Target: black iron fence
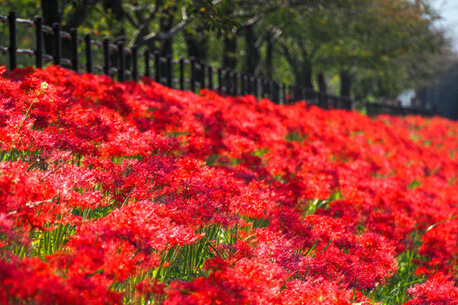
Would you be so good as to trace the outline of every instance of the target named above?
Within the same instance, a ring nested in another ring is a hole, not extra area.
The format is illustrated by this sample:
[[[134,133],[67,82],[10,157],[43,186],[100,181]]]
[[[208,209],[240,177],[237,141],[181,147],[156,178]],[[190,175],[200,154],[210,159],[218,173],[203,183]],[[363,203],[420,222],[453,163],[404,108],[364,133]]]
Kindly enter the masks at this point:
[[[22,19],[17,17],[15,12],[10,12],[8,16],[0,16],[0,21],[8,24],[9,38],[9,46],[0,46],[0,53],[9,54],[9,69],[13,71],[18,65],[18,57],[26,55],[35,58],[35,66],[42,69],[44,65],[50,64],[59,65],[79,72],[84,70],[88,73],[101,73],[111,76],[119,81],[132,80],[136,81],[143,76],[149,77],[168,87],[194,91],[203,88],[217,90],[222,94],[235,96],[251,94],[259,98],[267,98],[279,104],[290,104],[302,100],[326,109],[343,109],[350,110],[356,107],[350,98],[318,92],[311,89],[294,85],[288,85],[257,76],[239,72],[223,67],[217,68],[197,62],[194,58],[186,59],[182,58],[174,59],[170,55],[164,56],[158,52],[151,53],[147,48],[140,50],[135,46],[127,48],[122,41],[115,43],[108,38],[99,41],[93,39],[91,33],[80,37],[77,29],[73,28],[68,32],[63,31],[59,23],[54,23],[52,27],[44,25],[42,17],[37,17],[33,20]],[[431,115],[427,111],[397,106],[391,106],[379,103],[364,103],[367,114],[377,114],[386,113],[400,115],[415,113],[416,114]],[[35,45],[33,49],[18,48],[18,37],[17,25],[25,25],[34,28]],[[44,46],[44,35],[52,38],[52,54],[46,54]],[[98,52],[100,61],[96,63],[93,55]],[[67,57],[63,57],[63,41],[65,44]]]

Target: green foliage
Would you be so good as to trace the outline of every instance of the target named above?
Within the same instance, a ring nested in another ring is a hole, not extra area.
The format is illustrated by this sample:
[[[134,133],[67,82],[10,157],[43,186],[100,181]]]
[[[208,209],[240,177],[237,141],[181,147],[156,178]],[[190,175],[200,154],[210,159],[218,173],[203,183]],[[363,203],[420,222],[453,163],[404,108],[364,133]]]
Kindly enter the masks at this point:
[[[343,198],[343,195],[338,191],[336,191],[332,193],[332,194],[329,198],[325,200],[319,199],[307,200],[306,204],[302,207],[303,212],[304,216],[313,214],[320,208],[326,208],[331,201],[337,200]]]
[[[305,134],[304,136],[297,132],[289,132],[289,133],[285,135],[285,140],[293,142],[293,141],[297,141],[302,142],[307,138]]]
[[[385,285],[378,286],[373,290],[369,292],[367,296],[377,302],[381,302],[381,304],[386,305],[402,304],[408,300],[408,295],[407,290],[414,285],[425,281],[424,277],[420,277],[415,274],[416,266],[414,261],[419,258],[417,252],[412,250],[401,253],[398,257],[398,270],[395,275],[392,276]]]
[[[227,229],[219,225],[215,225],[208,227],[199,229],[197,233],[205,234],[198,242],[180,247],[175,247],[164,252],[160,266],[152,271],[152,276],[163,282],[168,282],[177,279],[189,281],[197,277],[208,275],[208,271],[203,268],[207,260],[218,256],[227,259],[232,250],[229,246],[235,244],[238,238],[238,227],[236,224],[233,228]],[[167,261],[167,267],[164,265]]]
[[[151,49],[186,57],[196,52],[199,60],[215,66],[222,66],[224,57],[231,57],[238,70],[268,77],[281,82],[318,88],[318,74],[324,75],[324,83],[329,91],[336,94],[345,85],[356,100],[361,100],[396,97],[403,88],[420,86],[432,78],[441,66],[438,62],[448,44],[443,33],[433,28],[431,23],[439,17],[425,1],[392,0],[323,1],[235,0],[221,1],[203,0],[157,1],[95,0],[60,1],[56,12],[60,12],[65,30],[77,26],[84,33],[94,32],[100,41],[104,35],[116,41],[125,40],[129,46],[145,46]],[[7,15],[10,10],[16,10],[20,18],[30,18],[41,13],[41,4],[53,2],[46,0],[3,0],[0,9],[0,14]],[[21,48],[33,48],[35,42],[30,29],[20,24],[18,28]],[[8,30],[5,23],[0,28],[0,45],[7,45]],[[235,36],[235,52],[227,47],[224,40]],[[20,55],[20,65],[33,65],[33,59]],[[7,56],[0,56],[0,64],[7,65]],[[94,60],[99,61],[102,52],[94,52]],[[247,34],[246,28],[252,28],[253,38]],[[254,61],[254,66],[248,68],[246,64]],[[344,85],[344,75],[347,79]]]

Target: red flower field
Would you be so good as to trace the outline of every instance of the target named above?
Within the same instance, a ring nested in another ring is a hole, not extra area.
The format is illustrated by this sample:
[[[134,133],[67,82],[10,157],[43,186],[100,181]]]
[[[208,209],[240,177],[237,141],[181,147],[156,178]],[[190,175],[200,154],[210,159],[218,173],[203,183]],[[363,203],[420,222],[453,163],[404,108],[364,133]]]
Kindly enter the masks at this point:
[[[43,70],[21,69],[10,72],[0,69],[0,304],[385,304],[458,304],[458,123],[441,118],[379,116],[371,119],[354,111],[324,110],[301,102],[288,106],[277,105],[266,99],[258,101],[253,97],[224,97],[203,89],[200,95],[166,88],[150,80],[118,83],[105,76],[80,74],[52,66]]]

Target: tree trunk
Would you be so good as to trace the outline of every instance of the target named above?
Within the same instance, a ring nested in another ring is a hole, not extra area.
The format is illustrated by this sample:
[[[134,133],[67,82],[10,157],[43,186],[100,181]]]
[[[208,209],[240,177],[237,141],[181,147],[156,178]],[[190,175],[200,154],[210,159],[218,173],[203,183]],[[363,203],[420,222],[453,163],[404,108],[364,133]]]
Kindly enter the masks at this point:
[[[76,2],[71,0],[71,12],[68,17],[64,18],[66,23],[64,27],[65,30],[68,30],[72,28],[76,28],[80,26],[85,20],[89,14],[94,8],[96,4],[100,0],[84,0]],[[120,0],[116,0],[112,2],[117,4],[121,8]],[[66,8],[61,8],[64,9]]]
[[[174,18],[174,12],[175,8],[171,6],[171,8],[164,9],[164,11],[159,20],[160,30],[160,32],[167,32],[171,30],[173,26]],[[171,37],[166,39],[161,40],[161,44],[160,51],[163,56],[173,55],[173,38]]]
[[[296,82],[299,86],[313,89],[312,74],[312,64],[310,60],[307,59],[303,61],[302,62],[299,67],[293,68],[293,70],[295,74]]]
[[[115,31],[110,39],[112,43],[116,44],[119,42],[126,42],[125,31],[124,26],[125,12],[121,6],[122,2],[121,0],[103,0],[103,7],[106,15],[110,11],[114,18],[108,18],[108,25],[111,29]],[[119,53],[114,51],[110,51],[110,62],[113,67],[120,67],[119,57]],[[130,69],[130,58],[126,53],[125,57],[126,63],[126,69]]]
[[[60,19],[61,17],[59,13],[59,0],[41,0],[41,5],[44,22],[44,26],[45,25],[52,27],[55,22],[60,23],[61,21]],[[45,32],[44,35],[44,40],[45,52],[50,55],[54,55],[54,42],[53,35]]]
[[[325,93],[327,92],[327,86],[325,78],[323,73],[321,71],[317,76],[317,80],[320,92]]]
[[[184,32],[184,36],[187,47],[187,52],[189,57],[195,57],[198,62],[202,63],[206,63],[208,55],[207,51],[208,49],[208,37],[204,27],[200,25],[195,29],[195,33],[190,33],[185,30]]]
[[[266,38],[267,45],[266,49],[265,68],[265,75],[268,79],[272,79],[273,71],[273,43],[272,38],[270,33],[268,31]]]
[[[345,70],[341,70],[340,73],[341,86],[340,91],[340,95],[346,97],[350,97],[351,93],[352,82],[352,78],[351,74],[347,71]]]
[[[69,15],[65,17],[66,24],[61,29],[68,32],[71,28],[77,28],[82,24],[98,0],[83,0],[80,4],[71,2],[71,9]],[[52,27],[54,23],[60,23],[62,22],[64,7],[60,7],[59,0],[41,0],[41,7],[45,25]],[[54,55],[54,40],[53,35],[44,32],[44,41],[45,51],[47,54]],[[69,39],[61,39],[62,47],[62,57],[69,59],[72,57],[71,42]],[[121,5],[120,0],[115,0],[115,2]]]
[[[237,61],[237,56],[236,52],[237,48],[237,43],[236,38],[237,37],[233,36],[226,35],[224,42],[223,68],[228,68],[233,71],[236,67]]]
[[[251,25],[244,28],[245,44],[246,52],[245,65],[244,69],[246,73],[253,74],[254,76],[255,72],[260,60],[260,55],[259,51],[256,47],[256,37],[254,32],[253,25]]]

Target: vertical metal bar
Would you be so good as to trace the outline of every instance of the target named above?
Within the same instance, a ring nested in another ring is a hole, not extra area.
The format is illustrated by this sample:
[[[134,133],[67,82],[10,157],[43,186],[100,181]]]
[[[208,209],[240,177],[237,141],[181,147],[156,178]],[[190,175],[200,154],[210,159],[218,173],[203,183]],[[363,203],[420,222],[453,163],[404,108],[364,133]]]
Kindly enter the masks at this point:
[[[267,88],[267,94],[269,99],[272,100],[273,96],[272,98],[273,92],[273,81],[270,79],[268,79]]]
[[[86,67],[87,73],[92,73],[92,57],[91,42],[91,38],[90,34],[86,34],[84,38],[85,39],[86,55]]]
[[[118,45],[119,63],[119,70],[118,77],[121,82],[125,80],[125,74],[126,64],[125,59],[124,44],[123,42],[119,42]]]
[[[180,58],[179,61],[179,86],[180,90],[184,90],[185,76],[185,63],[184,58]]]
[[[251,75],[252,87],[252,95],[256,97],[257,95],[257,77],[253,75],[252,77]]]
[[[249,78],[249,85],[250,95],[255,95],[255,77],[252,75],[250,75]]]
[[[288,104],[293,104],[293,103],[295,100],[295,90],[293,85],[289,85],[289,99]]]
[[[230,95],[234,95],[234,87],[232,81],[233,83],[234,77],[234,71],[230,70],[226,70],[227,72],[226,76],[226,80],[227,94]]]
[[[197,60],[193,57],[191,57],[190,60],[191,76],[190,83],[191,89],[189,89],[193,92],[195,92],[196,73],[195,69],[196,61]]]
[[[261,96],[260,89],[262,89],[262,79],[260,77],[256,77],[256,90],[255,95],[257,98],[261,98],[259,97]]]
[[[154,51],[154,55],[155,69],[155,82],[160,83],[161,78],[160,71],[160,52],[158,51]]]
[[[228,95],[233,95],[233,87],[232,83],[233,77],[233,71],[229,70],[226,70],[226,85],[227,89],[226,91]]]
[[[200,64],[201,68],[200,73],[200,84],[201,84],[200,88],[202,89],[206,87],[206,77],[205,79],[206,74],[205,71],[206,73],[206,68],[207,68],[205,64]]]
[[[208,66],[207,72],[208,82],[208,89],[212,90],[214,89],[213,86],[213,68],[210,66]]]
[[[174,73],[173,72],[173,59],[171,55],[167,55],[166,59],[167,69],[167,87],[172,88],[173,88]]]
[[[39,16],[35,18],[35,24],[36,44],[36,48],[35,52],[36,60],[36,67],[41,69],[43,65],[43,31],[42,27],[43,23],[43,17]]]
[[[230,90],[229,75],[229,70],[228,70],[224,68],[222,70],[222,85],[223,83],[222,91],[223,89],[222,93],[226,95],[229,95]]]
[[[251,91],[250,93],[251,95],[255,95],[255,77],[251,75],[250,78],[250,87]]]
[[[240,87],[238,85],[240,77],[241,79],[240,73],[236,72],[234,75],[234,93],[236,96],[240,95],[239,93],[239,89]]]
[[[61,65],[62,53],[61,32],[61,27],[60,23],[57,22],[53,24],[54,44],[54,64],[57,65]]]
[[[263,90],[263,97],[266,98],[270,99],[270,89],[269,84],[270,80],[269,79],[265,79],[264,81]]]
[[[284,83],[282,84],[283,96],[283,104],[287,104],[289,102],[288,99],[288,86]]]
[[[132,78],[136,83],[138,80],[138,50],[137,46],[133,46],[132,49]]]
[[[144,76],[150,78],[150,53],[148,49],[147,48],[144,52],[144,59],[145,71]]]
[[[77,30],[76,28],[72,28],[70,31],[71,36],[72,52],[72,69],[77,72],[78,72],[79,68],[78,46],[78,39]]]
[[[279,104],[280,102],[280,90],[279,86],[280,87],[278,83],[276,82],[273,83],[274,93],[274,103],[275,103]]]
[[[222,82],[222,68],[218,68],[217,73],[218,73],[217,78],[218,76],[218,88],[219,94],[222,94],[223,85]]]
[[[320,107],[324,109],[328,109],[328,102],[326,96],[321,92],[317,93],[319,94],[319,103]]]
[[[17,67],[17,45],[16,18],[16,12],[12,11],[13,12],[10,12],[8,16],[9,28],[9,41],[10,69],[13,70]]]
[[[104,38],[103,41],[103,47],[104,65],[104,74],[108,75],[109,77],[111,68],[110,65],[110,48],[109,46],[110,42],[108,38]]]

